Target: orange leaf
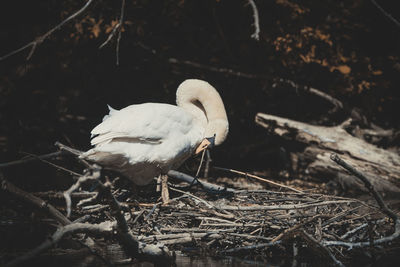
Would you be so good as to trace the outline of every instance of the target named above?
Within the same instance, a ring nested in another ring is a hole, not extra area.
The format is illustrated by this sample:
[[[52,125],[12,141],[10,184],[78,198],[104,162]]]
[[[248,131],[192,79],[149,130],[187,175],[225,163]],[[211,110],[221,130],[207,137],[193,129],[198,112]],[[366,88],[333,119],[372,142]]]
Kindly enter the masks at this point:
[[[343,74],[349,74],[351,72],[351,68],[349,66],[345,65],[341,65],[335,68],[338,70]]]
[[[373,71],[372,74],[375,75],[382,75],[383,72],[380,70],[375,70],[377,71]]]

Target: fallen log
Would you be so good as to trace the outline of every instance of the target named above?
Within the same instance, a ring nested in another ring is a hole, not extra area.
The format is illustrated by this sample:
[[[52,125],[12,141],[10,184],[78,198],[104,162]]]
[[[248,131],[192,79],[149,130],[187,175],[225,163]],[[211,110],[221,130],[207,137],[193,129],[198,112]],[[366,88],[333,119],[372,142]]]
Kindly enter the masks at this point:
[[[330,159],[331,153],[335,153],[340,154],[343,159],[349,162],[359,170],[366,174],[369,180],[377,190],[384,194],[400,194],[400,156],[391,151],[380,148],[361,139],[351,135],[343,128],[351,122],[349,120],[337,126],[319,126],[292,120],[268,114],[258,113],[255,119],[256,123],[277,135],[306,145],[305,150],[296,153],[292,152],[292,166],[295,171],[303,171],[315,177],[325,177],[333,179],[341,184],[345,189],[350,188],[365,191],[365,188],[361,182],[355,180],[344,170],[338,166],[333,165]],[[298,166],[306,166],[301,170],[297,170]]]

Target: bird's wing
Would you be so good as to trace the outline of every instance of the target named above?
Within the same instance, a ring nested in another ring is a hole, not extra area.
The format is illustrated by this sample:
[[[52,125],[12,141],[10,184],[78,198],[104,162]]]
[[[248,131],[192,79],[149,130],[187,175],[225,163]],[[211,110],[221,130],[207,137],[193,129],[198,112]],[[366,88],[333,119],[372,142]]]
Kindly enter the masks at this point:
[[[103,118],[103,122],[96,126],[91,132],[93,138],[90,144],[97,145],[106,144],[112,141],[155,143],[160,143],[170,135],[178,132],[182,134],[188,133],[192,127],[193,121],[192,116],[179,107],[167,104],[151,103],[132,105],[120,110],[116,110],[109,107],[110,113]]]

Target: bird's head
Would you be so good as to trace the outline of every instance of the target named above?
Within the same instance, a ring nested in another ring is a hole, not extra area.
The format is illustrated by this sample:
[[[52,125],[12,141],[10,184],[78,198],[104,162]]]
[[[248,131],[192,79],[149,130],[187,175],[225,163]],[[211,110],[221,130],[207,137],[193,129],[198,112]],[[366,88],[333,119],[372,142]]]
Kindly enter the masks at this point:
[[[197,154],[201,152],[205,149],[207,148],[211,148],[215,145],[217,146],[223,143],[227,136],[229,131],[229,124],[227,119],[215,119],[210,121],[209,121],[206,128],[205,135],[203,140],[197,148],[195,152]]]

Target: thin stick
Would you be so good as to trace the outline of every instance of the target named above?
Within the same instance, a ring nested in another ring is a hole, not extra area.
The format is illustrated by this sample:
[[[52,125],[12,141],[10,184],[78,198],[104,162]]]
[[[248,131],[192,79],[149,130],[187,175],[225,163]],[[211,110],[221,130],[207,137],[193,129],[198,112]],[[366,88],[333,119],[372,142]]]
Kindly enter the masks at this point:
[[[0,164],[0,169],[3,168],[19,165],[34,161],[44,159],[53,158],[59,156],[63,154],[63,151],[56,151],[58,152],[54,152],[47,154],[38,156],[34,155],[29,155],[30,157],[24,159],[12,161],[11,162],[3,163]]]
[[[206,162],[204,172],[204,178],[208,178],[209,171],[210,165],[210,164],[212,161],[210,153],[208,149],[206,151],[207,156],[206,158]]]
[[[285,235],[299,229],[300,228],[306,225],[316,219],[321,217],[322,215],[319,214],[315,216],[302,223],[296,225],[290,228],[285,229],[285,230],[273,239],[272,238],[271,242],[275,242],[279,240]]]
[[[313,237],[304,231],[302,231],[303,237],[310,242],[314,243],[315,244],[323,250],[330,256],[333,261],[337,266],[344,267],[344,264],[338,260],[336,258],[330,250],[321,243],[319,242]]]
[[[0,56],[0,61],[1,61],[24,50],[29,47],[31,47],[31,49],[28,56],[25,60],[29,60],[33,54],[37,47],[39,45],[43,42],[54,32],[59,29],[67,23],[84,12],[93,1],[94,0],[88,0],[84,6],[80,9],[71,15],[56,26],[44,34],[38,37],[34,40],[20,48],[13,51],[1,57]]]
[[[70,217],[71,213],[71,194],[81,186],[81,184],[89,180],[96,180],[100,178],[100,168],[96,169],[93,169],[93,173],[89,173],[85,175],[80,177],[77,181],[77,182],[73,184],[70,188],[63,193],[66,203],[67,213],[67,217]]]
[[[50,204],[46,202],[40,198],[33,195],[17,187],[8,181],[4,178],[1,172],[0,171],[0,175],[1,189],[8,192],[13,194],[28,203],[32,204],[36,207],[47,212],[50,216],[63,225],[66,225],[71,223],[72,222],[59,211]]]
[[[102,43],[99,47],[99,49],[101,49],[108,44],[111,40],[117,33],[118,31],[116,50],[116,64],[118,67],[119,63],[119,53],[120,41],[122,33],[122,30],[124,15],[125,4],[126,0],[122,0],[120,15],[119,21],[113,28],[111,32],[105,42]]]
[[[74,155],[79,157],[80,156],[81,156],[84,152],[70,147],[63,144],[57,141],[56,143],[55,141],[55,146],[57,146],[60,150],[68,152]]]
[[[55,146],[57,146],[60,150],[68,152],[78,157],[76,158],[88,168],[92,168],[92,165],[90,164],[85,160],[79,157],[84,153],[84,152],[70,147],[63,144],[57,141],[56,143],[55,141]]]
[[[219,167],[212,167],[219,170],[221,170],[228,171],[234,173],[244,175],[244,176],[253,178],[277,186],[289,189],[298,193],[303,193],[302,191],[279,183],[274,182],[270,180],[254,175],[244,172],[239,171],[232,169],[225,168]]]
[[[201,168],[204,158],[205,153],[207,149],[205,149],[202,154],[199,166],[195,176],[195,179],[197,179],[199,175]]]
[[[119,22],[121,29],[119,29],[117,40],[116,51],[116,65],[119,66],[119,54],[120,42],[122,35],[122,30],[123,20],[124,14],[125,0],[122,0],[121,11],[120,21]]]
[[[5,265],[6,267],[18,266],[30,259],[40,254],[59,242],[66,234],[79,233],[102,234],[106,233],[108,234],[112,233],[113,227],[115,224],[115,222],[106,221],[99,224],[79,223],[69,224],[65,226],[58,229],[52,236],[52,237],[43,242],[43,243],[34,249],[20,257],[13,260]]]
[[[216,192],[223,192],[234,193],[237,191],[234,189],[225,187],[217,185],[203,181],[201,181],[202,188],[209,191]],[[193,181],[195,180],[195,178],[191,176],[184,173],[173,170],[168,171],[168,176],[172,177],[185,182],[189,184],[193,183],[193,185],[197,185],[197,181]],[[198,179],[199,181],[200,183],[200,179]]]
[[[400,27],[400,22],[397,20],[390,14],[383,9],[375,0],[371,0],[371,1],[384,15],[398,27]]]
[[[345,204],[351,203],[356,201],[336,200],[338,201],[326,201],[309,203],[299,204],[295,204],[273,205],[269,205],[271,206],[263,205],[242,206],[226,205],[216,205],[216,207],[223,210],[235,211],[246,211],[267,210],[284,210],[299,209],[303,209],[313,207],[329,205],[334,204],[340,204],[347,203]]]
[[[287,79],[279,78],[280,79],[275,79],[279,82],[288,84],[297,90],[300,89],[304,91],[315,95],[322,98],[331,103],[334,107],[330,112],[330,113],[334,113],[335,111],[339,109],[343,109],[344,106],[342,102],[336,98],[335,98],[330,95],[323,92],[322,91],[312,87],[304,85],[300,85],[291,80]],[[273,84],[274,88],[276,84]]]
[[[78,177],[82,176],[82,175],[73,171],[63,167],[51,162],[44,159],[39,156],[25,152],[24,153],[39,160],[56,168],[57,169],[62,170],[71,174]],[[62,152],[63,151],[58,151],[58,152]],[[57,152],[53,152],[56,153],[58,153]]]
[[[281,243],[280,239],[279,241],[275,242],[262,243],[260,244],[246,246],[238,247],[221,251],[221,253],[229,253],[238,252],[244,250],[252,250],[256,249],[263,248],[276,245]]]
[[[248,1],[252,8],[253,12],[254,24],[255,30],[251,37],[258,41],[259,41],[260,26],[259,25],[259,15],[257,7],[254,1],[252,0],[248,0]]]
[[[174,64],[180,64],[189,66],[194,67],[199,69],[203,69],[215,72],[223,73],[228,75],[246,78],[255,79],[264,78],[267,76],[262,75],[258,75],[247,73],[245,73],[231,69],[225,68],[220,68],[206,65],[186,60],[179,60],[175,58],[170,58],[169,57],[168,62]]]
[[[364,174],[360,172],[340,158],[337,154],[333,153],[330,157],[333,161],[347,170],[363,182],[365,186],[374,197],[376,200],[378,204],[384,213],[395,221],[399,219],[397,215],[393,211],[388,208],[386,204],[383,200],[381,194],[377,192],[368,179]]]

